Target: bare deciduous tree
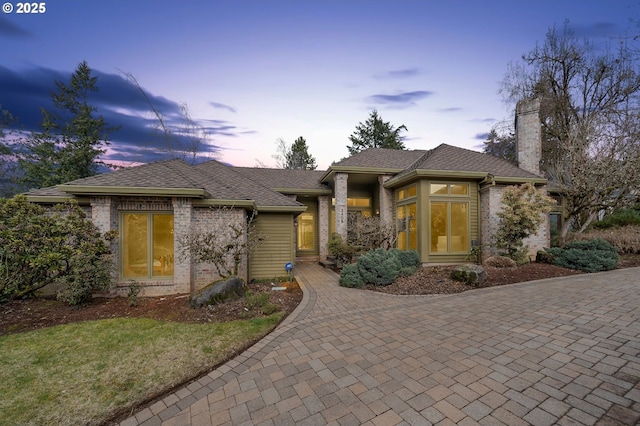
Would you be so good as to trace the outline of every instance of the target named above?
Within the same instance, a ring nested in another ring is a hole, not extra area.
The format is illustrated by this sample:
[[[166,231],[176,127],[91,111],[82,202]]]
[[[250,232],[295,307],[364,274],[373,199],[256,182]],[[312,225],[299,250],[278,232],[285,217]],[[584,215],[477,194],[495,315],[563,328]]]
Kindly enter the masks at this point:
[[[234,219],[233,213],[238,209],[231,206],[223,206],[221,207],[213,207],[215,217],[224,218],[214,225],[193,226],[188,235],[179,239],[178,257],[183,261],[191,256],[192,260],[197,263],[209,263],[213,265],[220,277],[225,278],[239,273],[240,267],[249,253],[257,248],[266,239],[266,235],[256,229],[255,225],[256,211],[250,212],[247,216],[243,215]]]
[[[121,71],[129,81],[140,93],[149,107],[156,121],[154,124],[156,131],[159,133],[164,144],[162,151],[166,153],[167,159],[179,158],[191,164],[195,164],[201,156],[208,156],[207,148],[210,137],[206,129],[199,124],[191,116],[187,104],[183,103],[180,105],[178,117],[168,117],[156,107],[146,92],[141,86],[133,74]]]
[[[514,103],[521,99],[541,97],[541,123],[543,130],[543,155],[541,166],[553,184],[559,186],[565,197],[566,216],[560,236],[565,237],[571,225],[578,231],[583,231],[601,210],[623,206],[633,200],[631,195],[640,191],[640,77],[637,60],[626,42],[621,42],[615,49],[609,45],[597,46],[586,40],[578,39],[566,21],[562,28],[550,28],[543,43],[524,55],[520,63],[510,65],[509,71],[503,80],[502,93],[506,101]]]

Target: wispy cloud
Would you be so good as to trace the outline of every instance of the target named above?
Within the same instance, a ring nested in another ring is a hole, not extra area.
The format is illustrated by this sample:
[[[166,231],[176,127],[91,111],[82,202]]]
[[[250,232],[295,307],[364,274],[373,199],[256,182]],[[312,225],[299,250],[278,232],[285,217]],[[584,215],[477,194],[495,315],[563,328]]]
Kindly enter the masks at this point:
[[[366,100],[375,105],[382,105],[394,108],[407,108],[413,106],[415,106],[417,101],[427,98],[434,93],[430,91],[413,91],[409,92],[405,92],[394,94],[377,94],[369,96]]]
[[[98,108],[97,114],[102,115],[109,126],[119,126],[118,130],[108,135],[111,143],[106,160],[147,162],[165,158],[172,147],[191,144],[182,130],[181,103],[145,91],[146,98],[122,75],[105,73],[94,69],[93,74],[98,77],[97,84],[99,91],[89,94],[89,103]],[[42,67],[36,67],[25,70],[15,71],[0,65],[0,88],[2,108],[7,110],[18,119],[17,128],[27,132],[39,131],[42,119],[41,108],[53,111],[50,93],[55,89],[55,81],[68,82],[72,72],[62,72]],[[210,157],[222,148],[214,143],[216,136],[234,137],[246,133],[247,129],[238,129],[234,124],[224,120],[210,119],[201,120],[194,117],[194,121],[204,130],[208,137],[199,147],[202,156]],[[159,128],[157,120],[151,111],[147,98],[162,115],[173,133],[170,142]]]
[[[403,79],[412,77],[420,74],[421,70],[416,67],[412,67],[414,68],[409,68],[397,70],[393,70],[374,75],[373,78],[380,80],[395,79]]]
[[[474,139],[483,141],[487,140],[489,133],[487,132],[483,132],[485,133],[479,133],[474,136]]]
[[[497,119],[493,118],[477,118],[469,120],[470,122],[479,123],[492,123],[498,121]]]
[[[438,109],[439,112],[448,113],[454,112],[458,112],[463,110],[463,108],[459,107],[451,107],[447,108],[444,108]]]
[[[209,104],[213,107],[217,109],[221,109],[229,111],[233,113],[236,113],[237,111],[236,109],[232,107],[225,104],[214,102],[209,102]]]
[[[570,26],[574,31],[576,36],[581,37],[589,38],[594,37],[598,37],[619,36],[623,31],[616,23],[610,22],[597,22],[590,25],[575,25],[570,22]]]
[[[8,38],[28,38],[33,37],[31,33],[14,24],[13,22],[1,15],[0,16],[0,36]]]

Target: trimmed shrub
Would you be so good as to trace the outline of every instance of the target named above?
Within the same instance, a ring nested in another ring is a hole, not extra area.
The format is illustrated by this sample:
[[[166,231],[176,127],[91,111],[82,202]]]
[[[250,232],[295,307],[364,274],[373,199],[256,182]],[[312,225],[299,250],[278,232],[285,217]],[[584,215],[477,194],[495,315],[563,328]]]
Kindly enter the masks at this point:
[[[627,226],[640,226],[640,210],[626,209],[622,209],[606,216],[602,221],[595,222],[590,226],[594,229],[605,229],[622,227]]]
[[[516,266],[516,261],[508,257],[504,256],[491,256],[484,261],[485,265],[498,268],[507,268]]]
[[[404,277],[408,277],[413,275],[417,270],[417,268],[412,266],[405,266],[400,269],[399,276]]]
[[[388,251],[399,258],[402,268],[409,267],[416,269],[421,266],[421,262],[419,253],[415,250],[404,251],[396,249],[392,249]]]
[[[539,263],[553,264],[554,256],[554,255],[546,251],[541,250],[537,252],[536,257],[536,262]]]
[[[345,264],[350,263],[356,253],[356,248],[352,245],[347,242],[343,241],[342,237],[338,233],[334,233],[332,237],[327,246],[329,254],[336,257],[336,259]]]
[[[405,251],[394,249],[386,250],[378,248],[361,255],[356,264],[346,264],[342,269],[340,279],[340,285],[346,287],[359,288],[366,284],[385,286],[391,284],[400,276],[408,276],[413,275],[421,264],[419,254],[415,251]]]
[[[0,199],[0,303],[7,300],[31,296],[41,289],[49,285],[59,288],[57,298],[72,305],[76,305],[90,300],[94,291],[108,289],[112,282],[113,263],[110,250],[110,242],[116,235],[112,232],[102,235],[97,228],[86,216],[76,202],[59,204],[48,210],[39,205],[28,202],[25,196],[17,196],[10,199]]]
[[[340,286],[351,288],[360,288],[364,286],[364,282],[361,276],[357,264],[347,264],[342,268],[339,282]]]
[[[586,241],[574,241],[561,248],[550,248],[546,250],[554,256],[553,261],[554,264],[566,268],[580,270],[586,272],[595,272],[609,270],[613,269],[617,266],[619,258],[616,248],[602,239],[594,239]]]
[[[393,283],[400,273],[402,264],[398,256],[393,251],[389,251],[379,248],[370,251],[360,257],[357,262],[358,269],[362,278],[365,283],[374,285],[385,286]]]
[[[629,225],[619,228],[595,229],[583,234],[575,234],[571,237],[576,240],[585,240],[597,238],[603,239],[615,247],[620,254],[631,254],[640,253],[640,225]]]

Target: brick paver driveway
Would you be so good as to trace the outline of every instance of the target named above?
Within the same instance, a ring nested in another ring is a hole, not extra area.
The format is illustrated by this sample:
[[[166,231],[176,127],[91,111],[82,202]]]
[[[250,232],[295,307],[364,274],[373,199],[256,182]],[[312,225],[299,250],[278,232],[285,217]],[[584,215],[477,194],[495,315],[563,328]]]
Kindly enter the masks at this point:
[[[212,425],[216,424],[313,425],[394,425],[398,424],[569,425],[634,425],[640,420],[640,268],[568,277],[439,296],[392,296],[338,287],[336,275],[315,265],[299,265],[296,270],[305,289],[305,298],[297,310],[272,334],[230,362],[120,423],[124,425]]]

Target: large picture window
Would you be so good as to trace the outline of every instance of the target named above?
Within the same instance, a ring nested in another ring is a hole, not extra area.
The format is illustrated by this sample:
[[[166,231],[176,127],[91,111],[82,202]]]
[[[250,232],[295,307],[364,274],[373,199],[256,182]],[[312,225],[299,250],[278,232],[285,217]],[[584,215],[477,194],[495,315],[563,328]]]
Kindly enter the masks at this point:
[[[438,183],[432,182],[429,189],[430,199],[429,219],[430,231],[430,252],[438,254],[469,252],[469,202],[460,199],[469,197],[469,185],[465,183]]]
[[[174,276],[174,219],[172,214],[162,213],[136,213],[122,213],[122,233],[121,240],[122,266],[122,275],[126,278],[147,278],[169,276]]]
[[[431,250],[432,253],[452,253],[467,252],[469,248],[468,244],[469,226],[469,204],[465,202],[458,202],[439,201],[430,203],[430,216]]]

